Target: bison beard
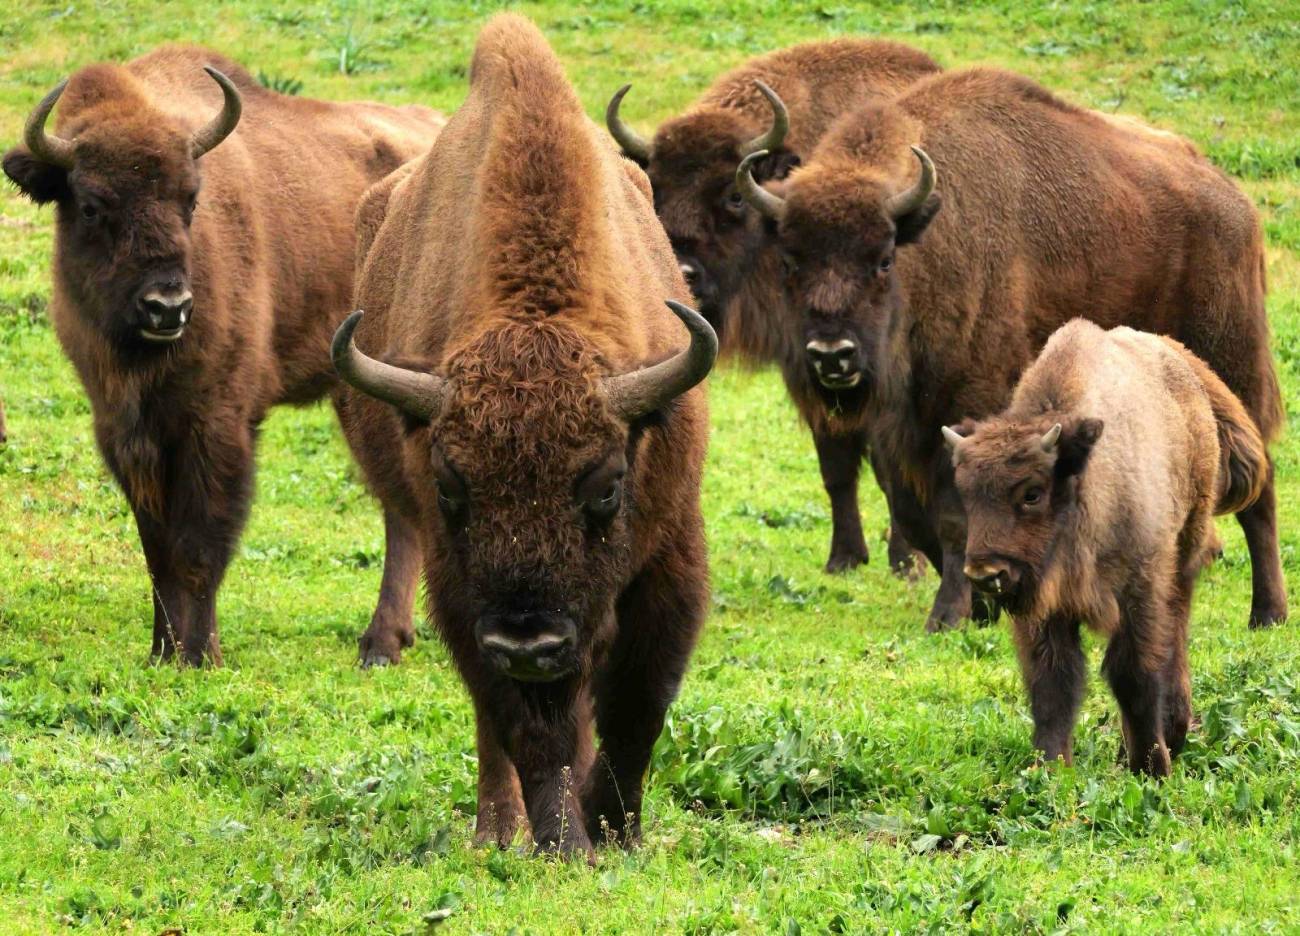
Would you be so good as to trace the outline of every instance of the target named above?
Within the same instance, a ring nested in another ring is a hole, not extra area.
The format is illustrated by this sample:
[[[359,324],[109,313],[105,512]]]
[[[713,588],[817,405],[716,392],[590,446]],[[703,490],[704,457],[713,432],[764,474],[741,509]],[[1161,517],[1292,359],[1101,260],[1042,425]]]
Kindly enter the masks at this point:
[[[5,154],[4,170],[34,202],[55,204],[57,221],[51,318],[91,400],[98,448],[131,504],[151,578],[154,615],[152,654],[196,663],[221,661],[215,596],[250,508],[257,428],[271,404],[318,400],[336,385],[328,364],[328,338],[347,308],[352,278],[351,213],[364,188],[429,145],[441,122],[432,112],[367,104],[330,104],[285,97],[263,89],[238,65],[204,49],[168,46],[122,66],[103,64],[84,68],[44,97],[27,121],[23,145]],[[45,127],[58,102],[58,130]]]
[[[1033,744],[1048,760],[1072,761],[1072,735],[1084,689],[1086,661],[1079,639],[1083,621],[1109,640],[1102,668],[1122,712],[1123,748],[1131,770],[1165,777],[1184,743],[1191,717],[1187,646],[1192,592],[1197,575],[1217,545],[1212,516],[1245,507],[1261,492],[1268,471],[1263,441],[1246,410],[1212,371],[1178,342],[1121,327],[1108,331],[1077,319],[1058,330],[1017,385],[1010,407],[985,421],[943,430],[967,515],[966,574],[977,586],[1006,598],[1034,722]]]
[[[477,840],[507,846],[526,821],[540,850],[589,854],[594,843],[638,840],[642,781],[668,705],[677,692],[707,606],[707,567],[698,489],[708,432],[702,381],[717,353],[717,339],[704,318],[678,302],[686,288],[653,211],[646,177],[593,130],[545,39],[523,18],[502,14],[486,25],[474,52],[469,96],[427,156],[371,189],[358,212],[358,311],[341,326],[334,342],[335,367],[351,387],[342,397],[344,434],[385,510],[419,532],[430,611],[475,704],[479,761]]]

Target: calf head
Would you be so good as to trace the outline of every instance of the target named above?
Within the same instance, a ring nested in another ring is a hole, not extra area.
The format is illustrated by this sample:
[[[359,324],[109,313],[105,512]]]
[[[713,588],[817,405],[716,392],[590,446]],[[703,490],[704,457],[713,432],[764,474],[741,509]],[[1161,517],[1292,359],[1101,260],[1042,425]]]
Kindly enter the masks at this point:
[[[605,114],[609,131],[627,156],[645,168],[653,189],[657,213],[675,251],[682,272],[707,320],[717,324],[728,301],[737,294],[748,271],[748,255],[753,252],[745,222],[751,210],[734,183],[736,162],[761,150],[764,156],[751,164],[759,179],[783,178],[798,161],[798,157],[781,146],[790,126],[786,107],[776,93],[761,81],[754,84],[772,108],[772,125],[756,135],[752,117],[739,109],[714,106],[701,107],[661,125],[649,142],[623,123],[619,115],[620,104],[631,86],[627,84],[613,96]]]
[[[897,249],[916,242],[939,208],[933,163],[920,147],[910,147],[920,165],[919,178],[897,182],[893,175],[849,157],[810,163],[774,187],[782,193],[764,188],[749,170],[762,153],[747,156],[736,171],[737,187],[761,217],[756,223],[763,241],[780,255],[785,268],[785,305],[792,341],[804,349],[808,377],[830,405],[844,406],[845,396],[863,398],[872,384],[876,360],[889,324],[902,302],[894,256]]]
[[[1103,430],[1102,420],[1072,417],[1056,423],[1045,417],[1025,422],[999,417],[980,423],[943,428],[943,436],[951,452],[956,484],[965,510],[967,529],[965,573],[975,587],[995,595],[1013,612],[1028,605],[1052,560],[1063,520],[1077,503],[1078,486],[1093,448]]]
[[[55,88],[39,103],[26,122],[23,144],[7,152],[2,163],[6,175],[35,202],[56,204],[58,237],[55,268],[77,311],[114,344],[144,348],[166,346],[180,338],[191,318],[191,227],[200,188],[199,159],[233,131],[241,114],[241,96],[231,81],[209,65],[204,68],[224,93],[224,107],[209,123],[194,131],[154,107],[137,79],[120,67],[103,65],[87,68]],[[61,136],[46,130],[47,118],[66,89]]]
[[[490,331],[448,357],[443,375],[391,366],[366,357],[351,342],[359,311],[341,326],[334,342],[335,365],[344,379],[362,391],[399,407],[409,422],[404,470],[424,504],[428,578],[439,615],[454,626],[470,628],[482,663],[508,677],[524,682],[552,682],[589,669],[593,645],[612,618],[615,600],[630,578],[635,497],[648,486],[638,477],[637,442],[648,422],[707,374],[717,353],[717,340],[710,326],[694,310],[669,302],[691,331],[691,347],[666,361],[629,373],[609,377],[593,347],[575,329],[554,319],[515,321]]]

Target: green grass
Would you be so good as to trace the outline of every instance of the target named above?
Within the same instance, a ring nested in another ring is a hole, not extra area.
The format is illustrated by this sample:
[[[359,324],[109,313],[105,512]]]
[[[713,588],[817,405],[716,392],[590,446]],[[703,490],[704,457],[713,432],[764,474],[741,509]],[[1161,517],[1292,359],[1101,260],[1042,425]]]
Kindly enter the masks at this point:
[[[1199,725],[1168,783],[1134,781],[1115,764],[1118,730],[1113,700],[1095,678],[1082,716],[1075,769],[1033,768],[1027,715],[1005,627],[926,637],[921,628],[936,579],[909,586],[888,577],[878,536],[871,566],[841,578],[821,574],[830,525],[811,447],[774,374],[723,370],[712,383],[714,434],[704,492],[713,560],[714,610],[649,778],[646,846],[631,854],[603,854],[596,870],[470,847],[475,771],[471,711],[451,665],[427,629],[399,669],[359,672],[353,642],[372,610],[382,554],[381,526],[325,408],[276,412],[265,427],[256,507],[220,603],[226,668],[212,673],[148,667],[149,590],[132,523],[93,446],[87,402],[46,321],[51,220],[6,190],[0,202],[0,377],[12,440],[0,453],[0,924],[5,932],[382,932],[645,932],[1116,931],[1295,932],[1300,912],[1300,646],[1294,626],[1248,633],[1249,567],[1237,525],[1223,522],[1227,558],[1204,575],[1195,606],[1191,654]],[[980,62],[1019,68],[1083,104],[1133,113],[1190,136],[1235,174],[1262,209],[1270,243],[1270,310],[1287,401],[1300,382],[1300,10],[1290,2],[994,3],[760,3],[755,0],[673,0],[663,3],[526,4],[554,42],[593,117],[623,80],[636,82],[624,112],[644,130],[685,104],[719,71],[769,47],[840,33],[880,33],[919,45],[951,66]],[[164,40],[203,39],[279,83],[302,82],[301,94],[457,105],[474,36],[493,4],[367,3],[82,3],[23,3],[0,21],[0,140],[15,141],[27,110],[65,73],[90,61],[131,57]],[[1300,443],[1293,431],[1278,447],[1284,563],[1300,589]],[[869,531],[886,525],[879,492],[862,495]]]

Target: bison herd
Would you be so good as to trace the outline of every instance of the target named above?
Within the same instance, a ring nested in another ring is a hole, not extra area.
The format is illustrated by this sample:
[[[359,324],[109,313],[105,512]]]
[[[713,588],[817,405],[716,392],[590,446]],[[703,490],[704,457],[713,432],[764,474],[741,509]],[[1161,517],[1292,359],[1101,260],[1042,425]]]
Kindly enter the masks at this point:
[[[925,54],[896,43],[843,38],[765,54],[719,79],[690,110],[643,138],[622,120],[627,85],[608,103],[608,136],[588,119],[553,52],[527,19],[501,14],[484,27],[472,59],[466,103],[448,120],[424,108],[306,100],[265,90],[238,64],[199,47],[167,47],[126,64],[84,67],[37,104],[3,171],[34,202],[56,206],[51,320],[90,397],[97,442],[135,517],[152,584],[154,656],[220,663],[215,597],[250,508],[257,430],[271,405],[331,398],[353,454],[383,509],[387,544],[380,598],[359,646],[363,665],[397,663],[410,642],[417,582],[475,706],[479,763],[477,839],[505,845],[526,827],[540,849],[589,855],[594,844],[636,842],[644,772],[707,612],[708,574],[699,490],[709,424],[703,382],[721,351],[776,365],[812,434],[832,512],[831,572],[868,561],[856,494],[861,463],[868,461],[890,507],[890,567],[915,577],[928,562],[941,577],[928,628],[1009,614],[1042,756],[1067,761],[1084,683],[1083,624],[1108,639],[1103,670],[1122,711],[1124,753],[1132,770],[1165,776],[1191,722],[1187,640],[1193,582],[1219,549],[1212,517],[1235,512],[1246,536],[1253,570],[1252,627],[1286,618],[1269,444],[1284,414],[1268,341],[1261,227],[1251,201],[1186,140],[1138,122],[1072,106],[1022,76],[989,69],[944,70]]]

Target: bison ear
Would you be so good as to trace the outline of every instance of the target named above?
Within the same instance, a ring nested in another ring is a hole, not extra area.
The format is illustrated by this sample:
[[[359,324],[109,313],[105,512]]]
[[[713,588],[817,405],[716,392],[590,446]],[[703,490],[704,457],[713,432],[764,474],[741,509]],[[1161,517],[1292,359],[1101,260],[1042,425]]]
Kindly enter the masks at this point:
[[[1059,479],[1077,475],[1082,472],[1097,441],[1101,437],[1105,422],[1099,419],[1085,418],[1073,421],[1062,429],[1057,448],[1058,453],[1054,471]]]
[[[19,146],[9,151],[3,158],[3,170],[25,195],[38,205],[60,200],[68,193],[67,170],[36,158],[24,147]]]
[[[767,181],[784,179],[795,168],[801,164],[800,156],[784,148],[760,160],[757,165],[753,167],[753,174],[755,179],[760,185]]]
[[[919,241],[922,234],[941,207],[941,199],[938,193],[931,193],[920,207],[914,211],[896,219],[895,245],[901,246]]]

